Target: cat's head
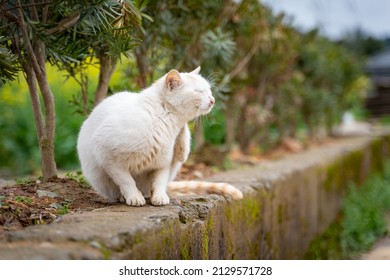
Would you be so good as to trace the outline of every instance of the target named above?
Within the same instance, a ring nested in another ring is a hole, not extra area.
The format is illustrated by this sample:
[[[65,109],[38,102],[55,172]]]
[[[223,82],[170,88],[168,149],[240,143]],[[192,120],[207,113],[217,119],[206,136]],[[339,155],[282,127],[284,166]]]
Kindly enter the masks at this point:
[[[216,102],[211,91],[209,82],[199,74],[200,70],[200,66],[193,71],[188,73],[180,73],[174,69],[170,71],[165,75],[164,82],[164,96],[166,101],[178,111],[186,114],[191,119],[201,115],[204,115],[210,112]]]

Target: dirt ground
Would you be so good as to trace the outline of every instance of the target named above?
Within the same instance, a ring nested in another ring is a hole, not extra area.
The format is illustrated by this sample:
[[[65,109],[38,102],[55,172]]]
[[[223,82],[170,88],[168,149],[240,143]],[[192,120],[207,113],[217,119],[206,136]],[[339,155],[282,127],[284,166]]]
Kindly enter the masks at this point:
[[[0,232],[7,231],[18,230],[30,225],[51,223],[62,215],[72,212],[79,212],[86,211],[107,206],[110,204],[97,194],[87,185],[72,178],[58,178],[44,183],[39,180],[32,180],[27,182],[1,188],[0,191]]]
[[[0,237],[2,232],[18,230],[28,226],[40,224],[47,224],[51,223],[65,214],[70,213],[90,211],[94,209],[110,206],[109,202],[94,191],[83,178],[80,174],[69,174],[61,178],[53,179],[47,182],[42,182],[38,179],[33,179],[10,186],[0,187]],[[214,173],[212,168],[202,164],[184,165],[178,177],[179,180],[188,180],[199,179],[210,176]]]

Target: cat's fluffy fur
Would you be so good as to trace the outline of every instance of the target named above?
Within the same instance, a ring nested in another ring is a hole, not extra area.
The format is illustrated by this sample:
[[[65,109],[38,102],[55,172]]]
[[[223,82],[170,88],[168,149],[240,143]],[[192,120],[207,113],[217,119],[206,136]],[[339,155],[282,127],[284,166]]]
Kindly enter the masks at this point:
[[[128,205],[141,206],[145,204],[145,196],[151,195],[151,204],[156,205],[165,205],[169,203],[167,192],[172,193],[193,194],[214,193],[227,194],[236,199],[242,198],[242,193],[234,187],[228,184],[187,181],[188,182],[171,182],[175,177],[183,162],[187,160],[190,150],[190,133],[186,123],[195,117],[209,113],[214,105],[215,100],[211,92],[209,83],[199,73],[200,67],[190,73],[180,73],[176,70],[172,70],[149,87],[138,94],[123,92],[112,95],[101,102],[84,122],[79,133],[77,149],[83,173],[94,189],[112,201],[125,201]]]

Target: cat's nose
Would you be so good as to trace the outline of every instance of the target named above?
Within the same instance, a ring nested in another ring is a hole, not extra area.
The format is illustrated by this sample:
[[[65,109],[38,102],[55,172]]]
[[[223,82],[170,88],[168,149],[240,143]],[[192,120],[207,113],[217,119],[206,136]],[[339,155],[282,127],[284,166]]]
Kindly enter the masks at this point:
[[[215,102],[215,98],[211,96],[210,99],[210,107],[212,104],[213,106]]]

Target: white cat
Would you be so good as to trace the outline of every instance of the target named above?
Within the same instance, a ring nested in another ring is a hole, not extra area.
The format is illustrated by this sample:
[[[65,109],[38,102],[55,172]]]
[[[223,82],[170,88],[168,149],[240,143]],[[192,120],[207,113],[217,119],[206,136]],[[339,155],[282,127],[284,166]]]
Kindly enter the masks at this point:
[[[151,203],[156,206],[169,204],[169,198],[167,194],[167,186],[169,193],[194,194],[214,193],[231,195],[234,199],[242,199],[242,193],[234,187],[228,184],[190,181],[172,182],[183,163],[187,160],[190,150],[190,133],[186,123],[196,117],[210,112],[215,102],[210,89],[210,84],[199,73],[200,67],[189,73],[180,73],[176,70],[172,70],[149,87],[138,94],[123,92],[112,95],[101,102],[84,122],[79,133],[77,149],[83,173],[96,191],[108,198],[112,202],[124,200],[128,205],[141,206],[145,204],[145,196],[151,196]]]

